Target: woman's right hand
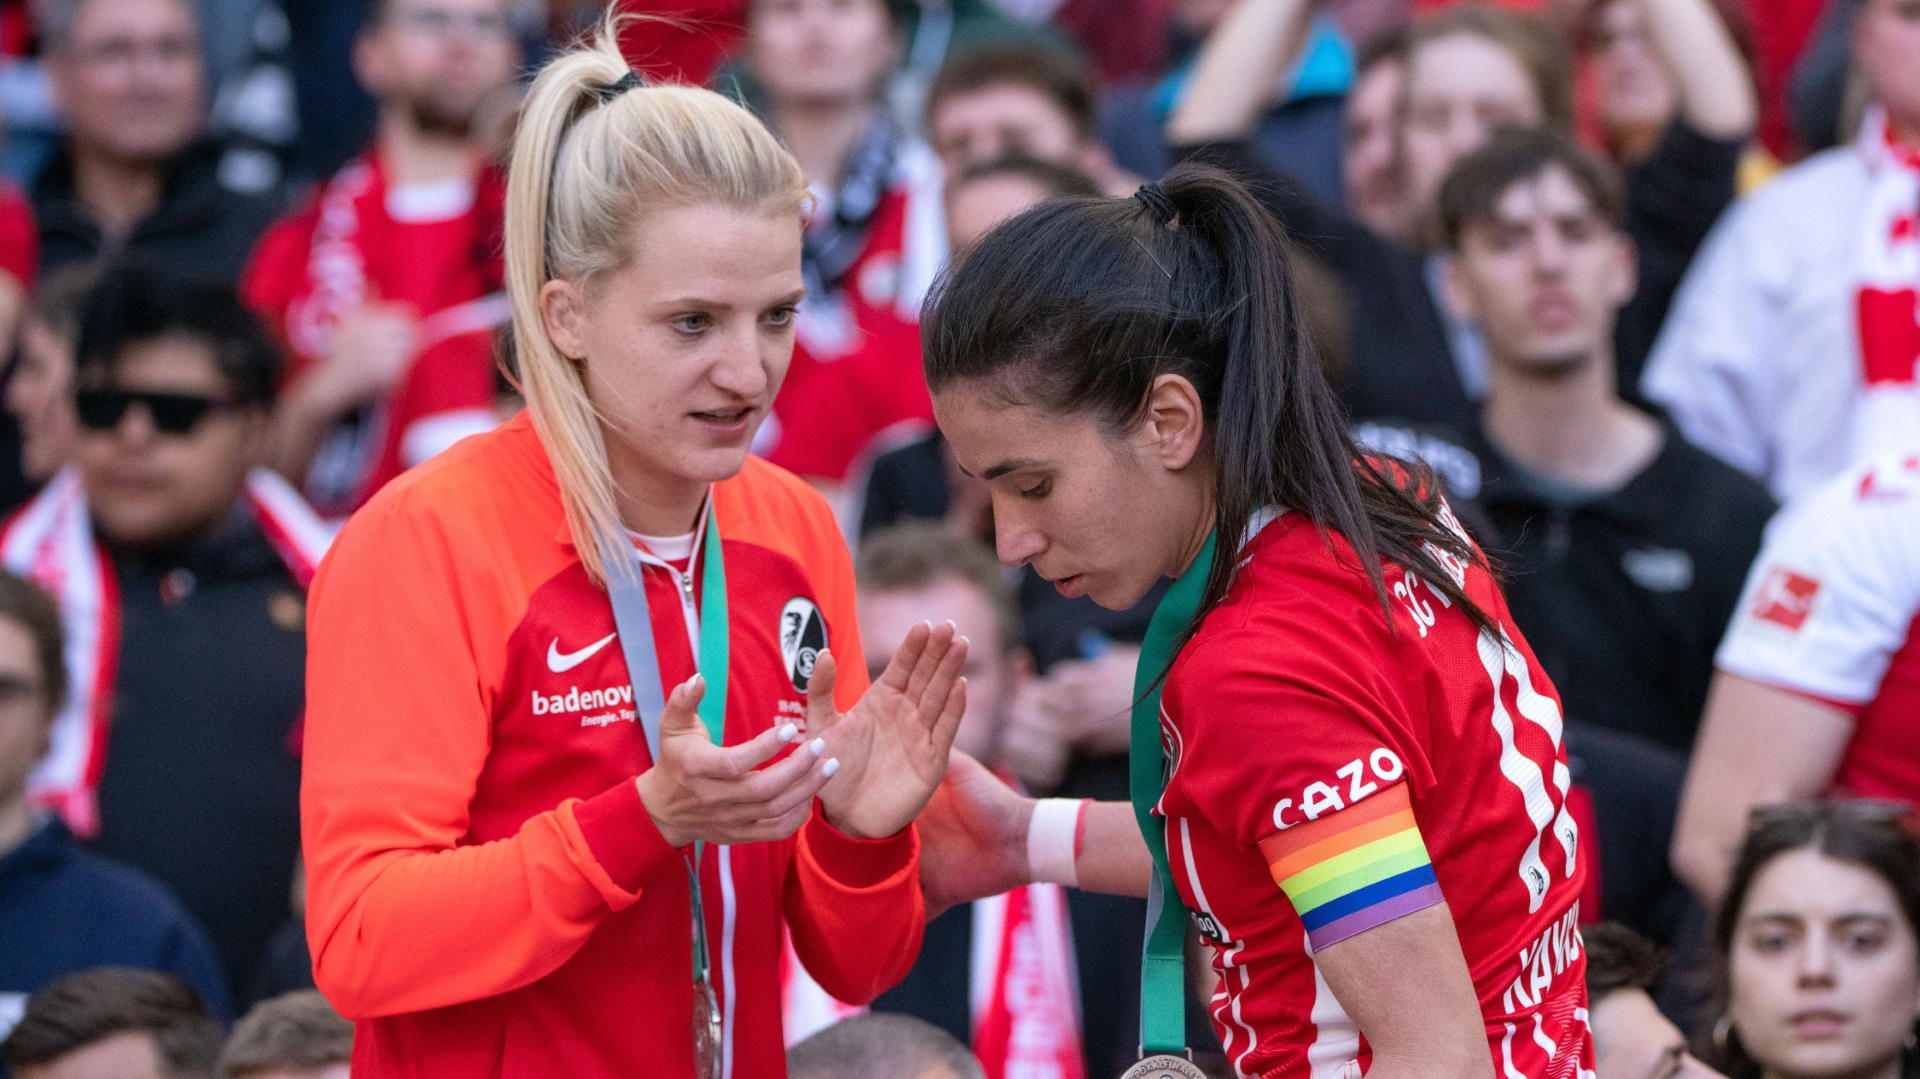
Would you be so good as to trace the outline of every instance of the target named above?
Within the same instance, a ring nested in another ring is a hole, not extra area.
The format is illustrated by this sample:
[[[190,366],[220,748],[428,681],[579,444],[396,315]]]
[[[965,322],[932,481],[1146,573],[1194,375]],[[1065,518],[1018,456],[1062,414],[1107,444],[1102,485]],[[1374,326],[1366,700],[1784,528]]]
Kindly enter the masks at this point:
[[[706,686],[698,674],[670,693],[661,719],[659,760],[634,780],[639,796],[663,838],[676,849],[697,841],[725,844],[777,841],[792,835],[808,820],[815,795],[839,767],[836,759],[820,760],[823,744],[819,738],[797,747],[783,761],[761,768],[799,735],[793,723],[767,730],[744,744],[716,747],[696,711]]]

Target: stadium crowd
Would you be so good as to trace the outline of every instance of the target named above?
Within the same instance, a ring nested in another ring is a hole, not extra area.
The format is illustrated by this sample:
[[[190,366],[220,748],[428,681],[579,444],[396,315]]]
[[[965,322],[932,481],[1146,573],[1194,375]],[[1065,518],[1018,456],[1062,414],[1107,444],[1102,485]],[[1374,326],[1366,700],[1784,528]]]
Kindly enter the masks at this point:
[[[937,429],[921,359],[920,309],[945,268],[1000,223],[1050,198],[1128,195],[1183,160],[1216,164],[1240,177],[1290,236],[1305,334],[1365,448],[1432,466],[1461,522],[1494,563],[1515,620],[1559,693],[1586,882],[1580,905],[1598,1079],[1920,1077],[1920,1070],[1920,469],[1920,0],[635,0],[621,37],[627,59],[646,79],[714,86],[748,104],[803,166],[811,199],[792,364],[754,449],[825,493],[855,555],[858,620],[873,677],[920,622],[951,620],[972,643],[958,750],[1034,795],[1125,802],[1135,667],[1161,587],[1126,612],[1063,596],[1033,570],[1001,565],[987,485],[963,471]],[[506,157],[530,71],[603,14],[599,4],[466,0],[0,0],[0,346],[8,355],[0,467],[0,1024],[0,1077],[115,1079],[346,1076],[354,1030],[315,990],[301,845],[307,591],[340,523],[395,477],[521,410],[502,260]],[[836,1001],[787,949],[781,1016],[794,1079],[1106,1079],[1136,1060],[1146,901],[1037,883],[931,914],[912,969],[873,1001]],[[1245,1076],[1214,1032],[1217,970],[1194,937],[1188,1025],[1209,1075]]]

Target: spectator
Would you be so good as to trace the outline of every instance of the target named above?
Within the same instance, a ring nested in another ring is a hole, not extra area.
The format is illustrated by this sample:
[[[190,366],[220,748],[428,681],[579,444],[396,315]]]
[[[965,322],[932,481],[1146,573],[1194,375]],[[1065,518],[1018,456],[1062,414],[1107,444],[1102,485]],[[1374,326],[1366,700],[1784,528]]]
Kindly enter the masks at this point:
[[[947,254],[941,218],[939,162],[930,151],[895,124],[882,100],[886,81],[901,59],[901,37],[885,0],[755,0],[749,7],[745,61],[765,92],[765,119],[800,162],[816,202],[802,252],[809,297],[799,313],[793,359],[757,449],[833,492],[847,477],[852,455],[810,461],[812,448],[784,436],[785,427],[816,407],[840,408],[841,401],[819,401],[808,385],[826,367],[867,352],[862,362],[891,370],[890,384],[920,381],[917,324],[920,301]],[[932,419],[923,389],[889,404],[884,423]]]
[[[1562,135],[1536,130],[1504,132],[1455,166],[1440,194],[1438,214],[1451,257],[1445,282],[1450,304],[1468,318],[1488,348],[1487,398],[1459,429],[1459,443],[1478,459],[1478,503],[1491,522],[1509,574],[1505,588],[1514,616],[1574,717],[1684,751],[1691,747],[1712,671],[1712,659],[1774,506],[1763,487],[1688,442],[1679,432],[1619,398],[1615,378],[1614,318],[1634,287],[1631,242],[1615,228],[1621,195],[1613,170]]]
[[[10,1066],[16,1079],[214,1079],[222,1030],[189,986],[168,974],[117,967],[103,967],[64,976],[30,996],[23,1016],[0,1047],[0,1061]]]
[[[1203,49],[1190,92],[1169,123],[1169,137],[1189,155],[1198,153],[1264,180],[1262,196],[1304,247],[1338,275],[1349,296],[1351,365],[1339,384],[1351,412],[1359,418],[1394,417],[1421,422],[1455,422],[1486,390],[1484,342],[1439,303],[1440,259],[1393,243],[1303,194],[1290,178],[1275,174],[1247,152],[1243,142],[1263,84],[1247,73],[1278,70],[1309,7],[1300,0],[1243,0]],[[1637,286],[1621,311],[1615,337],[1621,386],[1632,387],[1675,286],[1701,240],[1733,194],[1734,174],[1754,116],[1751,86],[1710,81],[1712,73],[1740,63],[1737,50],[1706,0],[1644,0],[1646,4],[1695,9],[1682,16],[1649,19],[1673,70],[1687,73],[1680,84],[1681,107],[1658,152],[1629,174],[1624,226],[1638,255]],[[1432,242],[1436,194],[1449,167],[1501,126],[1572,126],[1571,77],[1565,50],[1544,26],[1524,16],[1470,2],[1424,16],[1411,27],[1402,128],[1408,218],[1413,234]]]
[[[221,183],[219,147],[201,137],[206,111],[206,84],[194,9],[186,0],[49,0],[39,27],[51,82],[68,130],[63,147],[33,185],[32,196],[40,237],[41,270],[130,250],[148,253],[174,270],[233,280],[278,205],[273,195],[242,195]]]
[[[217,1015],[227,1014],[224,976],[203,932],[175,899],[144,874],[80,849],[58,817],[35,815],[28,798],[28,776],[46,748],[49,730],[66,694],[63,637],[56,608],[46,593],[12,574],[0,570],[0,1032],[10,1025],[27,996],[61,976],[105,964],[171,972],[192,984]]]
[[[1770,526],[1716,660],[1718,665],[1683,797],[1672,856],[1677,875],[1710,904],[1721,899],[1749,811],[1756,806],[1836,795],[1920,801],[1920,670],[1920,455],[1903,455],[1856,467],[1788,505]]]
[[[53,727],[51,749],[34,776],[35,796],[58,809],[103,854],[126,861],[160,878],[210,931],[231,985],[245,986],[270,934],[284,919],[298,836],[298,768],[292,734],[303,704],[304,588],[327,542],[325,529],[282,481],[247,467],[265,440],[278,356],[256,322],[226,286],[182,282],[135,263],[109,270],[83,303],[77,352],[79,464],[61,473],[0,534],[0,555],[15,572],[31,574],[56,595],[67,634],[69,699]]]
[[[304,990],[279,996],[259,1004],[236,1025],[218,1060],[219,1079],[348,1079],[354,1031],[353,1024],[341,1017],[318,991]]]
[[[303,208],[276,224],[263,240],[247,272],[243,293],[293,357],[293,370],[275,419],[271,465],[298,484],[326,515],[344,516],[400,472],[467,436],[493,427],[493,331],[506,317],[500,253],[504,184],[475,123],[484,102],[512,82],[521,59],[510,0],[377,0],[355,44],[355,70],[381,104],[374,144],[318,189]]]
[[[94,267],[75,265],[53,273],[35,295],[23,321],[19,351],[11,377],[6,384],[6,407],[19,424],[22,442],[21,463],[25,478],[35,484],[42,483],[75,458],[80,428],[73,404],[73,353],[80,301],[99,276]]]
[[[1356,58],[1354,82],[1345,102],[1341,160],[1343,191],[1348,212],[1361,224],[1379,236],[1405,244],[1413,241],[1413,230],[1399,130],[1399,112],[1405,88],[1408,38],[1404,31],[1394,31],[1373,40]]]
[[[993,1075],[1045,1074],[1063,1076],[1086,1074],[1080,1035],[1080,1001],[1097,1010],[1117,1005],[1108,986],[1077,983],[1065,899],[1058,885],[1038,884],[951,910],[929,921],[918,959],[901,983],[875,1000],[874,1010],[915,1015],[970,1043],[986,1070]],[[911,629],[923,620],[952,620],[970,641],[967,709],[953,746],[991,768],[1000,766],[1014,700],[1031,675],[1031,662],[1019,646],[1019,616],[1014,591],[993,553],[978,541],[933,523],[915,522],[896,526],[863,541],[857,566],[859,619],[868,668],[877,675]],[[1064,812],[1078,812],[1077,803],[1061,803]]]
[[[1586,954],[1589,1020],[1594,1040],[1597,1079],[1724,1079],[1689,1053],[1681,1031],[1657,1009],[1650,992],[1661,975],[1667,959],[1656,945],[1620,924],[1608,922],[1582,927],[1582,943]]]
[[[904,1015],[865,1015],[848,1018],[811,1036],[788,1050],[787,1068],[789,1079],[985,1079],[986,1073],[958,1039],[930,1023]]]
[[[938,73],[929,91],[926,110],[926,134],[948,177],[958,177],[972,169],[1009,156],[1031,157],[1084,173],[1107,195],[1128,196],[1145,181],[1117,166],[1095,131],[1095,89],[1089,71],[1059,50],[1037,45],[1010,45],[975,49],[950,60]]]
[[[1712,1030],[1718,1066],[1731,1079],[1811,1079],[1836,1076],[1903,1078],[1920,1066],[1914,1047],[1920,1015],[1920,842],[1900,823],[1911,807],[1865,801],[1771,807],[1757,812],[1737,856],[1714,936],[1725,1012]]]
[[[854,523],[867,517],[865,499],[872,496],[872,468],[897,449],[906,454],[889,466],[885,500],[945,498],[944,473],[928,488],[927,468],[942,468],[937,436],[931,435],[931,403],[918,362],[918,334],[897,333],[886,348],[887,337],[819,369],[801,387],[782,389],[786,417],[771,456],[776,463],[806,477],[848,478],[858,484],[842,502],[843,519]],[[958,245],[1031,204],[1051,195],[1098,193],[1089,179],[1064,167],[1025,157],[1012,157],[973,167],[945,183],[946,216],[951,244]],[[901,490],[894,485],[903,479],[913,490]],[[913,467],[903,474],[903,463]]]
[[[1688,277],[1645,375],[1645,395],[1669,408],[1679,426],[1701,445],[1763,481],[1784,501],[1815,487],[1851,463],[1920,444],[1920,329],[1915,298],[1920,289],[1920,230],[1915,224],[1920,197],[1920,11],[1901,0],[1867,0],[1852,26],[1854,55],[1875,102],[1853,143],[1815,156],[1744,199],[1717,229]]]
[[[1752,35],[1742,7],[1727,0],[1713,0],[1707,5],[1647,5],[1635,0],[1591,0],[1574,32],[1591,72],[1598,123],[1608,154],[1625,169],[1650,159],[1671,129],[1680,107],[1682,85],[1734,88],[1752,83]],[[1751,124],[1738,93],[1696,94],[1695,111],[1708,110],[1705,129],[1737,130],[1742,123]],[[1735,44],[1735,50],[1693,50],[1682,54],[1692,64],[1710,65],[1712,69],[1681,72],[1671,66],[1677,52],[1661,43],[1690,38],[1709,38],[1723,34]]]

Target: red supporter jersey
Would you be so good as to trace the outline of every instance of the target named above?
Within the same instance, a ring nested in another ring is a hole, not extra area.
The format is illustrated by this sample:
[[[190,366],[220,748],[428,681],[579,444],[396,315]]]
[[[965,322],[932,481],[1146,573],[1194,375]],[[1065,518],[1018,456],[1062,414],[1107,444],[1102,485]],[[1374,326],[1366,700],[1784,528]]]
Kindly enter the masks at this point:
[[[1387,564],[1392,625],[1347,544],[1292,512],[1272,517],[1242,549],[1236,582],[1175,660],[1163,694],[1163,733],[1173,767],[1161,805],[1176,886],[1212,945],[1220,983],[1209,1008],[1235,1076],[1359,1079],[1372,1059],[1364,1039],[1316,969],[1314,953],[1379,924],[1446,901],[1482,1006],[1496,1070],[1507,1079],[1571,1079],[1593,1068],[1578,923],[1584,871],[1577,855],[1578,829],[1565,804],[1570,782],[1558,697],[1516,628],[1487,570],[1442,558],[1502,633],[1484,632],[1419,576]]]
[[[1856,718],[1856,725],[1833,781],[1837,793],[1920,803],[1920,655],[1920,454],[1905,454],[1862,464],[1786,506],[1771,524],[1715,663],[1722,670],[1828,703]]]
[[[0,271],[12,276],[23,291],[31,291],[35,283],[38,253],[36,228],[30,205],[20,190],[10,183],[0,179]]]
[[[840,482],[861,471],[857,466],[878,453],[925,435],[934,426],[931,399],[924,377],[918,327],[892,319],[874,318],[862,331],[866,340],[853,352],[829,363],[815,363],[800,383],[782,388],[777,428],[765,453],[768,459],[801,476]]]
[[[404,302],[419,315],[419,349],[406,373],[374,410],[366,439],[327,476],[310,475],[306,493],[323,513],[344,516],[395,476],[463,436],[491,427],[495,381],[492,331],[506,319],[500,246],[504,185],[494,169],[479,170],[466,206],[408,217],[392,213],[389,187],[377,155],[370,154],[350,164],[320,188],[304,207],[270,226],[257,247],[241,282],[242,297],[262,316],[291,354],[293,378],[326,357],[339,321],[368,301]]]

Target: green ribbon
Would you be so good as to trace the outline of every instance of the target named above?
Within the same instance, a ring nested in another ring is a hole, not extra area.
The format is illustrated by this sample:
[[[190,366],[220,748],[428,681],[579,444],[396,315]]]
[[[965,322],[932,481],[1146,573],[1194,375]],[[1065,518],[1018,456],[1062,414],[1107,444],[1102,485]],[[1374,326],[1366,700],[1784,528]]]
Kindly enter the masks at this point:
[[[718,526],[709,498],[701,557],[702,585],[699,608],[700,634],[697,669],[706,682],[706,692],[696,709],[715,746],[723,746],[730,657],[729,613],[724,564]],[[699,870],[705,842],[696,840],[690,873],[691,901],[695,924],[694,961],[696,978],[708,977],[711,967]]]
[[[1210,534],[1200,553],[1159,602],[1143,640],[1135,674],[1129,757],[1130,796],[1140,829],[1155,865],[1149,891],[1147,931],[1143,949],[1140,1020],[1143,1053],[1185,1053],[1185,929],[1188,911],[1174,886],[1167,851],[1164,820],[1152,814],[1168,783],[1168,763],[1162,747],[1160,716],[1164,678],[1174,659],[1177,644],[1197,612],[1215,556],[1215,536]]]

